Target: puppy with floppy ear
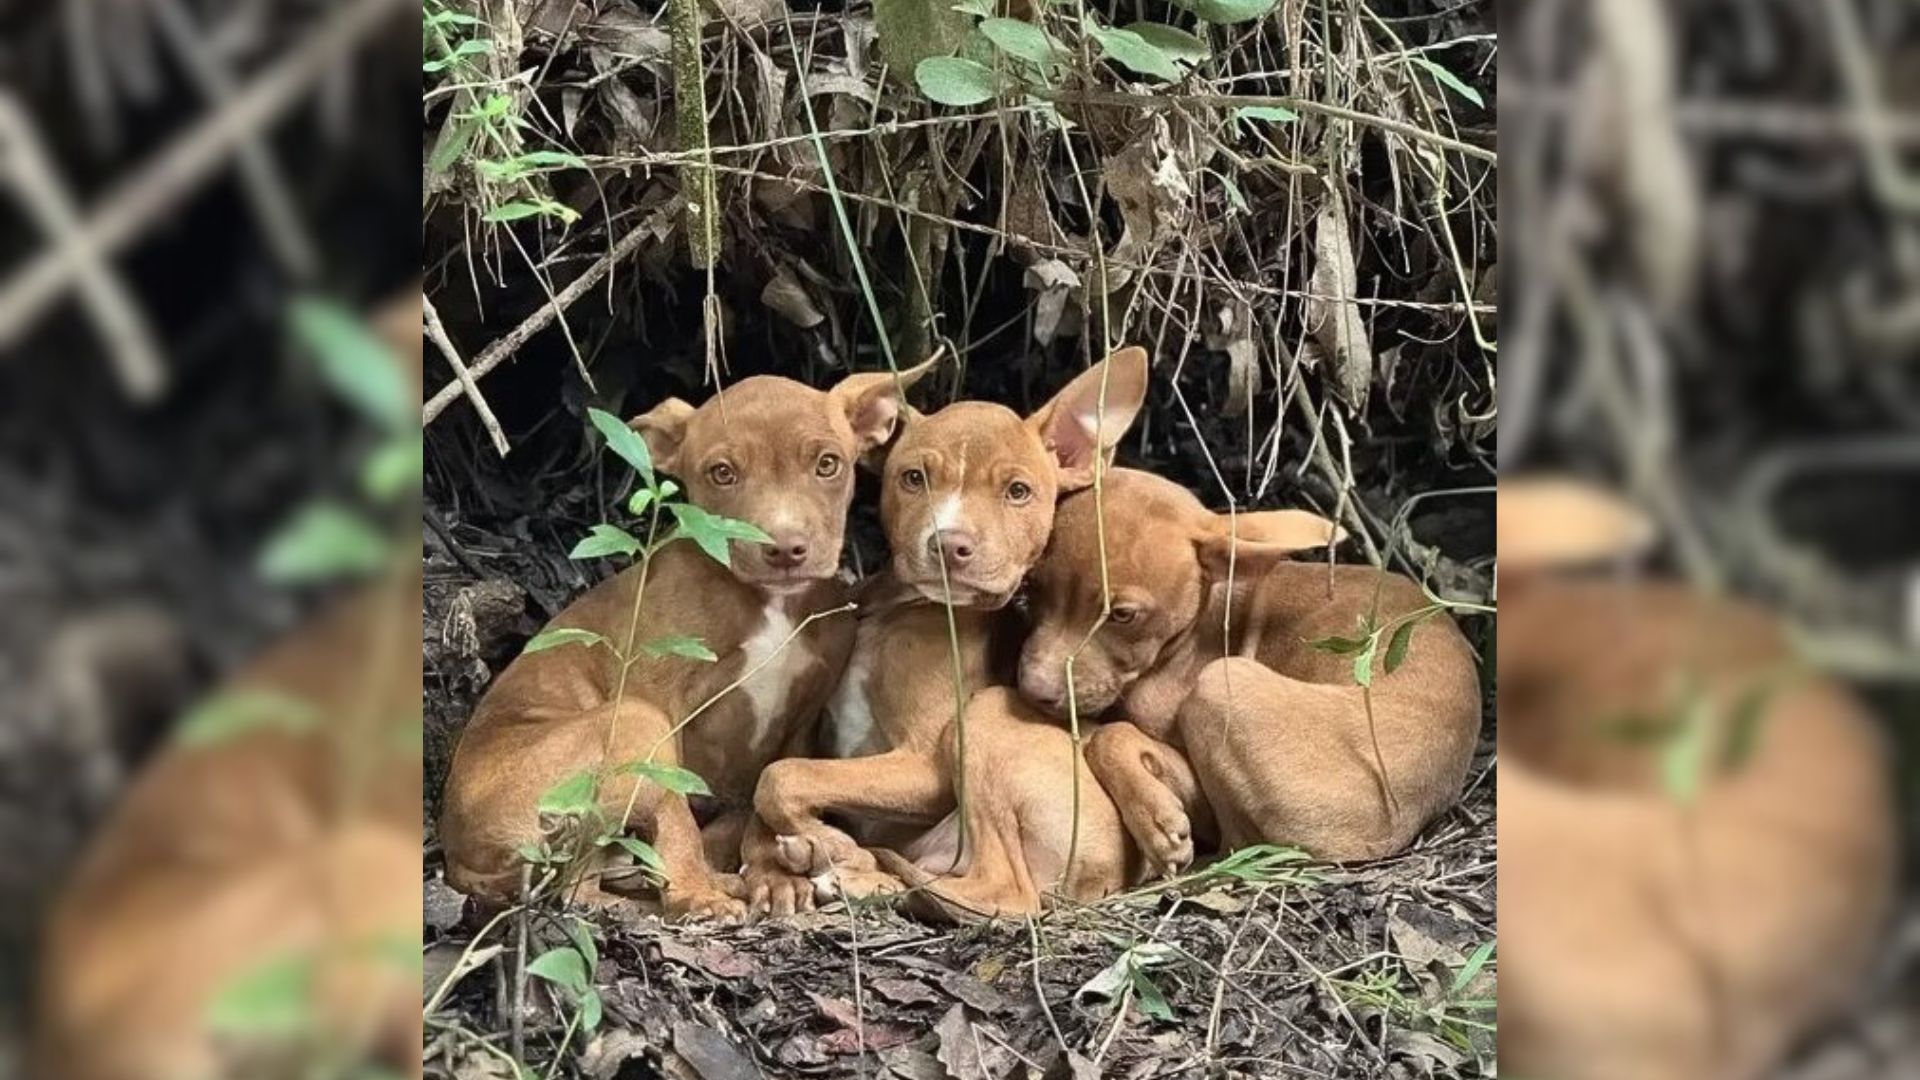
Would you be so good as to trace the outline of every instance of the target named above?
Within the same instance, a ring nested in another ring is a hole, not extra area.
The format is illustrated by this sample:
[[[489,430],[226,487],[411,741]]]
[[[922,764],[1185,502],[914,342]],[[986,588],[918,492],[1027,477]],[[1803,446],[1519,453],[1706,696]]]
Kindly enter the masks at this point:
[[[1444,613],[1413,617],[1429,605],[1415,582],[1368,567],[1291,562],[1291,555],[1344,537],[1332,522],[1295,510],[1225,516],[1208,510],[1183,488],[1150,474],[1120,468],[1107,475],[1104,529],[1094,501],[1084,493],[1062,502],[1051,547],[1032,575],[1033,630],[1021,655],[1022,696],[1058,719],[1076,707],[1082,721],[1115,711],[1087,745],[1089,763],[1118,804],[1129,831],[1158,870],[1171,874],[1194,856],[1196,836],[1229,849],[1256,843],[1288,843],[1333,861],[1375,858],[1402,850],[1460,791],[1480,723],[1479,694],[1471,650]],[[1352,658],[1315,649],[1309,641],[1352,635],[1357,619],[1371,611],[1377,627],[1409,622],[1405,663],[1373,671],[1370,687],[1358,685]],[[1100,588],[1103,539],[1111,606]],[[1072,685],[1065,678],[1067,657],[1075,656]]]
[[[666,868],[662,903],[669,915],[740,915],[748,904],[787,912],[812,903],[812,885],[756,856],[772,839],[751,824],[750,797],[763,766],[779,757],[802,751],[852,644],[852,619],[825,616],[845,606],[846,588],[836,580],[857,457],[888,439],[899,422],[902,390],[926,371],[921,367],[904,373],[856,373],[825,392],[782,378],[751,377],[728,387],[697,407],[671,399],[628,423],[645,440],[658,472],[676,477],[688,501],[708,513],[754,525],[766,539],[730,539],[723,563],[693,544],[667,544],[652,556],[644,583],[638,565],[596,586],[553,620],[551,627],[588,630],[610,642],[642,643],[680,634],[699,640],[713,657],[646,656],[627,666],[608,648],[554,648],[523,655],[495,680],[468,723],[452,762],[440,830],[453,887],[494,900],[512,900],[520,875],[522,846],[541,837],[538,805],[545,790],[584,770],[601,770],[602,813],[652,842]],[[712,791],[719,815],[702,823],[685,797],[620,770],[639,759],[681,766],[701,776]],[[597,886],[586,893],[590,902],[613,902]],[[697,708],[704,708],[696,725],[681,723]],[[744,882],[730,875],[746,862]]]
[[[1516,1074],[1574,1079],[1745,1080],[1770,1074],[1808,1030],[1847,1003],[1882,941],[1897,879],[1896,811],[1879,727],[1850,690],[1802,665],[1779,617],[1754,605],[1673,582],[1568,573],[1637,557],[1653,544],[1657,530],[1642,513],[1609,492],[1562,478],[1502,479],[1497,502],[1502,589],[1499,637],[1501,1064]],[[1648,717],[1665,722],[1697,745],[1698,774],[1683,797],[1672,784],[1675,736],[1628,737],[1623,725],[1648,726]]]

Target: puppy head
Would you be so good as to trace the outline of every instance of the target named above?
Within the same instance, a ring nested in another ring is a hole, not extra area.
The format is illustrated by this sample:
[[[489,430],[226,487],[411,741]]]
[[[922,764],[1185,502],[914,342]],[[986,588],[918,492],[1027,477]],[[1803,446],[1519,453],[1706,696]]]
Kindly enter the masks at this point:
[[[892,547],[895,576],[932,600],[951,598],[956,605],[996,608],[1008,602],[1047,543],[1058,495],[1090,486],[1097,453],[1110,462],[1113,449],[1143,406],[1148,376],[1146,351],[1130,346],[1082,373],[1028,419],[992,402],[958,402],[930,415],[911,417],[883,466],[882,518]]]
[[[768,588],[789,588],[834,575],[838,566],[853,487],[853,465],[860,455],[890,439],[903,407],[899,392],[926,373],[927,364],[903,373],[855,373],[825,392],[782,377],[746,378],[695,407],[673,398],[628,422],[645,439],[658,470],[678,478],[689,501],[714,514],[747,522],[767,533],[772,543],[732,542],[730,568],[742,582]]]
[[[1182,487],[1147,473],[1122,469],[1109,472],[1104,482],[1105,538],[1112,613],[1101,623],[1100,525],[1091,491],[1064,500],[1057,515],[1052,542],[1030,577],[1032,630],[1022,651],[1019,681],[1022,694],[1038,708],[1056,717],[1068,715],[1067,659],[1075,654],[1072,689],[1081,717],[1093,717],[1111,707],[1134,681],[1157,663],[1168,645],[1195,626],[1213,585],[1233,578],[1255,577],[1295,553],[1339,542],[1345,531],[1312,513],[1288,510],[1229,515],[1212,513]]]

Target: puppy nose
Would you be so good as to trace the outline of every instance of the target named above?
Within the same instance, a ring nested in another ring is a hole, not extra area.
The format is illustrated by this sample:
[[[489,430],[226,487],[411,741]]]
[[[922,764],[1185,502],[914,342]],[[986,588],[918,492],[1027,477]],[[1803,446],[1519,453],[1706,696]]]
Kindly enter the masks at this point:
[[[774,543],[761,545],[764,558],[770,566],[782,569],[788,569],[800,566],[806,561],[810,548],[806,538],[798,534],[780,534],[774,538]]]
[[[929,553],[939,555],[951,566],[965,565],[974,556],[976,540],[972,533],[959,529],[939,529],[929,540]]]
[[[1022,672],[1019,681],[1020,692],[1036,706],[1047,712],[1057,712],[1063,708],[1065,703],[1064,683],[1028,672]]]

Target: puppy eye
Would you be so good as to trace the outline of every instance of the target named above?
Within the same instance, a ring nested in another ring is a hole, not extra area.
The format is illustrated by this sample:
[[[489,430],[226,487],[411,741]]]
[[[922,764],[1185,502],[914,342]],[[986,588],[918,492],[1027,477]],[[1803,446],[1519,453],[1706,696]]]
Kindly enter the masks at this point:
[[[1129,605],[1114,605],[1110,612],[1110,619],[1115,623],[1124,625],[1134,623],[1139,615],[1139,609]]]
[[[1016,480],[1009,484],[1006,493],[1008,500],[1017,505],[1026,503],[1031,500],[1033,493],[1031,486],[1023,481]]]
[[[724,487],[731,486],[738,482],[738,473],[731,464],[724,462],[717,462],[707,469],[708,479],[716,486]]]
[[[926,484],[926,475],[921,469],[914,468],[903,471],[900,481],[903,488],[910,492],[918,492],[924,489]]]
[[[837,455],[829,453],[823,455],[817,460],[815,472],[817,476],[823,479],[831,479],[838,475],[842,466],[842,459]]]

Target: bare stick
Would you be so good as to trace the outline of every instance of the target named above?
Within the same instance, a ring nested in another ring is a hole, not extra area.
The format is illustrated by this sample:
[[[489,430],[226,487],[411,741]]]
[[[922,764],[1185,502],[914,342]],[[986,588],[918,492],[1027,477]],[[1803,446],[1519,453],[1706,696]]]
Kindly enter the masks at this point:
[[[476,380],[485,376],[555,319],[559,312],[568,308],[590,289],[618,263],[626,258],[654,233],[651,225],[644,223],[631,230],[580,276],[558,292],[551,301],[537,309],[517,326],[476,355],[469,367],[471,379]],[[430,425],[447,406],[464,394],[464,387],[457,379],[438,390],[423,408],[423,426]]]
[[[422,300],[427,336],[433,342],[455,374],[457,381],[474,408],[500,456],[504,457],[510,452],[510,446],[496,417],[478,387],[471,373],[458,354],[432,302],[423,295]]]
[[[113,188],[79,229],[76,239],[85,244],[43,251],[0,287],[0,352],[12,345],[84,275],[83,253],[106,259],[167,217],[168,212],[213,176],[245,141],[296,106],[308,89],[405,6],[400,0],[353,0],[340,6],[289,55],[252,82],[244,92],[168,145],[156,158]]]
[[[163,391],[168,379],[154,335],[139,307],[106,258],[106,253],[89,237],[67,187],[62,183],[31,119],[11,94],[0,93],[0,173],[10,179],[29,215],[41,226],[51,242],[48,256],[63,264],[77,282],[87,312],[103,337],[125,394],[137,401],[151,401]],[[11,324],[4,314],[0,314],[0,349],[7,345],[6,334]]]
[[[320,259],[290,195],[286,180],[261,132],[254,132],[238,148],[238,170],[244,193],[273,254],[293,279],[303,280],[313,277]],[[212,107],[232,98],[238,90],[232,71],[204,43],[207,35],[182,0],[154,0],[153,12],[196,90]]]

